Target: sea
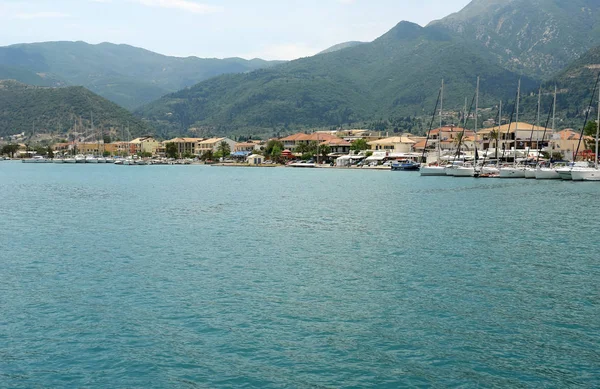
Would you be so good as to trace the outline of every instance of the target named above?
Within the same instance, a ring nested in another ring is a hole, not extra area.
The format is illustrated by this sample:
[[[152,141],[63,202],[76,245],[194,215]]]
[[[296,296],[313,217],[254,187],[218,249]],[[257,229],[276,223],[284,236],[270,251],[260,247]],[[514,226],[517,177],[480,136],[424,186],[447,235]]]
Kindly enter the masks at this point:
[[[27,164],[0,161],[0,388],[454,388],[600,387],[600,183],[432,177],[406,172],[324,169],[84,165]]]

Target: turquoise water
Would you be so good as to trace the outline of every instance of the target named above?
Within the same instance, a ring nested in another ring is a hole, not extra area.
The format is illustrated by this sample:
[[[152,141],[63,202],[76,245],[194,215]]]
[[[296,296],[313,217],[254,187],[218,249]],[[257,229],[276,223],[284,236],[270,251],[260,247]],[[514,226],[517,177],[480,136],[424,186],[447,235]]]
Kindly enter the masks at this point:
[[[425,177],[403,172],[227,168],[188,166],[31,165],[0,161],[0,387],[101,387],[122,388],[207,387],[321,388],[354,387],[596,387],[600,385],[600,266],[598,236],[600,229],[600,185],[594,183]]]

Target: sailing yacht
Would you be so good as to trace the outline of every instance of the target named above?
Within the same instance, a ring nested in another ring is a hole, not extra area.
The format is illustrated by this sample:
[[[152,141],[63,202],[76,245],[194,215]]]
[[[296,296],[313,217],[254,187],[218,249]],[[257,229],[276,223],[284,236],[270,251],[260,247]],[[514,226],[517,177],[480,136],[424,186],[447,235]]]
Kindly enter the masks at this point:
[[[519,116],[520,93],[521,87],[521,81],[519,78],[517,94],[516,111],[516,122],[515,135],[514,158],[514,162],[513,166],[509,166],[501,167],[499,173],[499,178],[525,178],[525,170],[524,166],[517,165],[517,145],[516,138],[518,130]]]
[[[600,181],[600,171],[598,163],[599,144],[600,130],[600,89],[599,91],[598,105],[598,109],[597,130],[595,140],[595,162],[594,167],[584,168],[575,168],[571,171],[572,181]]]
[[[429,165],[423,164],[420,168],[420,176],[446,176],[445,166],[440,163],[441,149],[441,138],[443,122],[443,111],[444,83],[443,79],[440,91],[440,110],[439,112],[440,126],[438,134],[437,146],[438,152],[438,162],[434,165]],[[424,153],[425,156],[425,150]]]
[[[466,163],[461,166],[457,167],[454,171],[454,177],[474,177],[480,173],[476,170],[477,158],[477,139],[478,113],[479,93],[480,79],[478,76],[477,78],[475,109],[474,122],[475,120],[474,129],[475,138],[474,143],[475,155],[475,159],[473,163]],[[465,122],[466,125],[466,119]]]

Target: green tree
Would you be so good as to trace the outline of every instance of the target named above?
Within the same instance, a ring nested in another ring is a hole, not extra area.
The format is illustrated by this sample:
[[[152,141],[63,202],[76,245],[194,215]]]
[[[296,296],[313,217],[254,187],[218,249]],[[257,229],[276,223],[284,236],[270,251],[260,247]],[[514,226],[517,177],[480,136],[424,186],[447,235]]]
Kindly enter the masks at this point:
[[[297,153],[304,154],[309,152],[309,148],[307,143],[302,142],[297,145],[296,146],[295,150]]]
[[[111,156],[111,153],[108,151],[104,151],[103,154],[104,157],[107,157]]]
[[[584,130],[584,135],[587,136],[594,138],[592,139],[586,139],[585,141],[585,145],[587,149],[590,149],[595,150],[595,140],[597,129],[597,125],[596,121],[591,121],[586,124],[586,126]]]
[[[183,153],[182,158],[189,159],[194,157],[194,156],[191,152],[187,151],[188,152]]]
[[[218,146],[218,148],[217,149],[223,159],[227,158],[228,157],[231,155],[231,149],[230,145],[226,141],[222,141]]]
[[[366,140],[361,138],[353,141],[351,145],[351,150],[354,151],[358,151],[358,152],[369,149],[369,146]]]
[[[275,140],[271,140],[269,141],[268,141],[264,149],[264,153],[265,157],[270,158],[272,157],[273,153],[273,151],[277,149],[281,152],[282,151],[284,147],[282,142]]]
[[[178,158],[178,148],[176,144],[174,143],[167,143],[166,146],[166,154],[168,158]]]
[[[213,160],[214,158],[214,154],[212,150],[208,150],[204,152],[203,153],[200,157],[201,160],[205,161],[209,160]]]
[[[46,153],[47,153],[48,158],[54,158],[54,154],[53,150],[51,146],[48,146],[47,149]]]
[[[0,152],[0,153],[4,155],[8,155],[12,158],[14,158],[14,154],[19,150],[19,145],[17,144],[10,144],[3,146]]]
[[[331,153],[331,147],[328,145],[321,145],[319,148],[320,155],[325,159],[327,159],[329,154]]]

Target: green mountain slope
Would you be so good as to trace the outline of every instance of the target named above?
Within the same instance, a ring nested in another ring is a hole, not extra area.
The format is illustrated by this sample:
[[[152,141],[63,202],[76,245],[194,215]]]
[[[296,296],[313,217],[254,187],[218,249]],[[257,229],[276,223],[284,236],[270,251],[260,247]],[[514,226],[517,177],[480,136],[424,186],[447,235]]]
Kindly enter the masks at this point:
[[[595,81],[600,71],[600,46],[597,46],[573,62],[563,70],[543,84],[542,91],[543,95],[542,112],[543,121],[545,121],[553,99],[554,87],[557,86],[557,118],[559,127],[563,128],[567,127],[580,128],[583,124]],[[523,98],[522,111],[532,114],[537,111],[537,97],[536,93],[531,93]],[[597,111],[598,91],[596,92],[592,106],[593,110],[589,120],[596,120]]]
[[[324,55],[301,59],[269,69],[260,70],[247,74],[221,76],[165,97],[140,109],[136,112],[155,126],[169,132],[183,131],[190,127],[207,127],[221,133],[247,128],[269,129],[294,126],[325,126],[411,115],[428,115],[433,108],[442,77],[446,80],[446,109],[461,109],[466,97],[471,98],[474,92],[477,74],[482,78],[481,104],[494,102],[501,98],[508,98],[514,95],[518,76],[501,68],[490,60],[471,50],[467,45],[435,27],[424,28],[412,23],[403,22],[375,41]],[[524,78],[524,88],[535,85],[534,81]]]
[[[34,125],[36,133],[56,133],[63,134],[72,129],[76,122],[81,123],[85,129],[91,127],[90,119],[92,114],[96,128],[108,130],[112,128],[124,128],[128,126],[132,135],[139,135],[153,131],[146,124],[133,116],[130,112],[82,87],[50,88],[31,86],[14,81],[0,81],[0,136],[5,136],[23,132],[30,134]]]
[[[600,44],[600,1],[596,0],[474,0],[462,10],[441,20],[433,22],[429,26],[436,26],[461,37],[469,44],[477,45],[481,49],[487,51],[505,67],[511,70],[536,77],[549,77],[594,46]]]
[[[240,58],[218,59],[202,59],[194,57],[183,58],[169,57],[131,46],[106,43],[92,45],[82,42],[45,42],[47,43],[24,44],[0,47],[0,64],[36,73],[48,74],[57,79],[63,80],[69,85],[81,85],[127,108],[131,109],[167,94],[197,83],[208,78],[227,73],[240,73],[271,66],[280,62],[270,62],[257,59],[248,61]]]
[[[40,75],[28,70],[16,67],[13,67],[4,65],[0,65],[0,80],[15,80],[22,83],[38,86],[59,86],[63,83],[59,80],[45,75]]]
[[[354,41],[348,41],[350,42],[346,42],[338,44],[328,48],[328,49],[324,50],[317,54],[325,54],[334,52],[348,48],[360,45],[366,42]]]

